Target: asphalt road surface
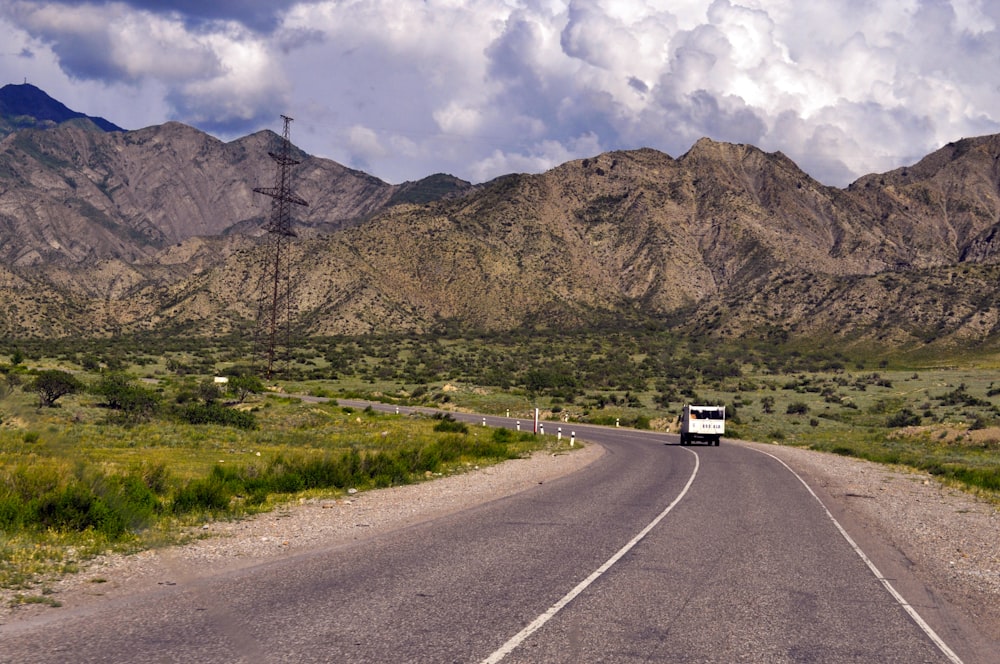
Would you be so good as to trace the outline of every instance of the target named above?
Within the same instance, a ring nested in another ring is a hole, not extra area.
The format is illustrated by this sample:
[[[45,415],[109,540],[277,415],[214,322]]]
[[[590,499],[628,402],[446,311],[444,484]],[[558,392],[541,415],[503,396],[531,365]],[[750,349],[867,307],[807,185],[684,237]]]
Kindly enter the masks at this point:
[[[892,582],[879,578],[811,490],[792,471],[770,455],[739,445],[680,447],[673,436],[624,429],[548,424],[606,447],[601,459],[580,472],[463,512],[337,548],[313,552],[63,615],[54,612],[26,625],[0,626],[0,662],[340,662],[356,664],[371,662],[575,662],[832,662],[885,663],[960,662],[961,644],[945,644],[917,608],[895,596]],[[513,420],[489,417],[488,424],[511,426]]]

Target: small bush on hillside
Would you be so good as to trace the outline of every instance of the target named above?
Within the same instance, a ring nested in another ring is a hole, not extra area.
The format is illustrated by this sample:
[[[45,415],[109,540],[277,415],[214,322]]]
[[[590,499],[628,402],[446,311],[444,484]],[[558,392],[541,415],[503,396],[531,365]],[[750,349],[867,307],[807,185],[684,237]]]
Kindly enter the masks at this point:
[[[942,405],[947,406],[958,406],[962,405],[970,407],[988,407],[992,405],[989,401],[977,397],[969,393],[966,385],[962,383],[957,388],[938,397]]]
[[[259,427],[255,415],[251,412],[236,410],[214,402],[212,403],[191,403],[181,404],[174,408],[174,412],[181,421],[191,424],[215,424],[234,427],[246,430],[253,430]]]
[[[809,406],[804,402],[799,401],[791,403],[787,406],[786,413],[790,415],[803,415],[809,412]]]
[[[921,417],[909,408],[904,408],[888,418],[886,425],[892,428],[897,428],[920,425]]]
[[[989,427],[991,423],[989,419],[980,414],[972,414],[972,420],[969,424],[969,430],[980,430],[985,429]]]

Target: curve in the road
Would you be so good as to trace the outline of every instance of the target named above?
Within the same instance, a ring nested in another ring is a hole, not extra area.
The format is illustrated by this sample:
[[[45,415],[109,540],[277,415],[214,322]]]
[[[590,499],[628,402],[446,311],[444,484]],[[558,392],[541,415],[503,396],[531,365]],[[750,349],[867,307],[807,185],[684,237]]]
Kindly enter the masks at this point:
[[[201,576],[75,615],[58,616],[13,632],[0,624],[0,662],[128,662],[143,661],[256,662],[462,662],[505,661],[547,664],[571,661],[658,662],[945,662],[958,663],[886,589],[882,576],[845,545],[844,532],[817,494],[797,475],[746,445],[727,445],[704,452],[675,445],[676,436],[611,427],[555,423],[605,447],[605,455],[582,471],[468,510],[329,548],[319,548],[235,572]],[[490,416],[453,414],[466,421],[513,427],[516,420]]]
[[[700,466],[700,457],[696,451],[688,449],[696,457],[695,466],[684,488],[671,503],[629,542],[598,569],[484,660],[482,664],[494,664],[502,660],[548,622],[575,598],[583,592],[646,536],[684,498],[694,481]],[[894,600],[951,664],[963,664],[962,660],[893,585],[855,541],[805,480],[781,459],[767,452],[747,447],[753,451],[771,458],[792,475],[818,504],[850,547]],[[597,425],[577,424],[572,427],[572,436],[579,435],[599,443],[609,435],[636,437],[641,440],[649,440],[655,436],[660,443],[666,435]],[[518,418],[450,413],[455,417],[472,423],[519,429],[522,423]],[[388,410],[384,405],[363,402],[352,405],[367,405]],[[436,412],[429,409],[403,409],[407,411]],[[557,426],[565,423],[550,422],[541,423]],[[400,407],[394,407],[397,413],[401,412]]]

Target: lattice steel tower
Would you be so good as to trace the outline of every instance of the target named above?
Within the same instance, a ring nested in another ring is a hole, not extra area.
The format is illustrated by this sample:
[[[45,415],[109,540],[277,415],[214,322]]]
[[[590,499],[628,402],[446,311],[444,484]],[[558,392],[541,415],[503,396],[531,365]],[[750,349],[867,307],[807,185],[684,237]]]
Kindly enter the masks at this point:
[[[267,232],[266,249],[263,266],[257,286],[257,317],[253,343],[254,365],[261,361],[265,370],[265,377],[271,377],[274,368],[279,346],[283,344],[287,360],[291,350],[291,332],[294,315],[289,243],[296,235],[291,226],[291,205],[308,206],[307,202],[295,194],[290,187],[291,168],[301,162],[292,157],[289,136],[289,126],[292,118],[282,115],[284,124],[280,150],[268,153],[277,165],[277,173],[274,187],[256,187],[253,191],[271,197],[270,220],[265,228]]]

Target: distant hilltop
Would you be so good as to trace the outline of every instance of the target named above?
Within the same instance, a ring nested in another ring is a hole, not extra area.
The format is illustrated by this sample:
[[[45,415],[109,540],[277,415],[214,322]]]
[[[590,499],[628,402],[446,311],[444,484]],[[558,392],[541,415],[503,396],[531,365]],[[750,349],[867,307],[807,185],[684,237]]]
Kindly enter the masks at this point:
[[[652,148],[609,152],[570,161],[540,174],[509,174],[476,186],[444,173],[397,185],[294,148],[294,191],[308,202],[292,219],[297,239],[287,247],[297,275],[292,288],[301,334],[311,336],[645,328],[709,339],[804,343],[874,352],[878,348],[923,350],[926,346],[994,352],[1000,343],[1000,143],[1000,134],[959,139],[904,167],[863,176],[844,189],[821,185],[782,153],[702,138],[677,159]],[[142,333],[215,336],[248,329],[256,310],[247,296],[263,265],[269,206],[253,189],[275,181],[270,151],[281,137],[267,129],[226,143],[179,121],[119,132],[70,111],[30,85],[0,89],[0,121],[9,125],[0,139],[0,338],[107,336]],[[10,119],[40,128],[10,129]]]
[[[56,125],[66,121],[81,118],[88,119],[104,132],[126,131],[103,117],[95,117],[70,109],[60,102],[54,99],[42,90],[28,83],[6,85],[0,88],[0,136],[25,128],[43,128]]]

